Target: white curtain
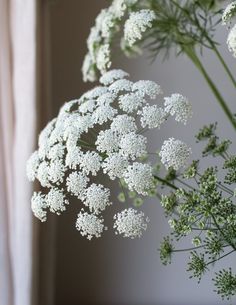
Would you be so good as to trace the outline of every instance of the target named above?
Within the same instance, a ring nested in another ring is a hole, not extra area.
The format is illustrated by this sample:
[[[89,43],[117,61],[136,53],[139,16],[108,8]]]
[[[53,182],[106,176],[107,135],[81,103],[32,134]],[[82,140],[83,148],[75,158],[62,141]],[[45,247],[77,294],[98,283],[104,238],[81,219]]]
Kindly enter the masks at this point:
[[[35,136],[36,96],[36,0],[0,0],[0,305],[31,305],[33,256],[32,255],[32,217],[30,207],[30,199],[32,191],[32,187],[25,177],[25,163],[33,149]]]

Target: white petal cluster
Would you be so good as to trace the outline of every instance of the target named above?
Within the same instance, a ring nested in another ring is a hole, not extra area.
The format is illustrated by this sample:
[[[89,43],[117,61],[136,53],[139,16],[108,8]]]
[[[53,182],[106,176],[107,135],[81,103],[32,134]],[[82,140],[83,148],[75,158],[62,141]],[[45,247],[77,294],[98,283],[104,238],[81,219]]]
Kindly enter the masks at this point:
[[[119,234],[123,236],[123,237],[127,237],[132,239],[136,238],[140,238],[145,230],[147,229],[147,223],[150,219],[146,218],[143,212],[139,212],[139,213],[135,210],[131,208],[130,208],[122,211],[123,212],[117,213],[114,217],[115,221],[114,223],[114,227],[116,230],[116,234]]]
[[[189,118],[191,118],[193,113],[192,111],[192,107],[190,103],[187,98],[180,94],[175,94],[177,93],[173,94],[169,97],[166,97],[164,98],[165,102],[164,101],[165,111],[168,113],[170,113],[170,115],[175,116],[175,120],[184,124],[186,124]]]
[[[187,160],[190,156],[191,152],[191,149],[183,142],[179,140],[173,139],[175,138],[171,138],[163,142],[161,149],[161,150],[159,154],[161,158],[161,162],[165,165],[167,169],[171,167],[176,170],[180,169],[181,167],[185,165]]]
[[[126,21],[124,27],[124,37],[125,39],[129,44],[131,46],[137,42],[137,41],[142,39],[143,34],[147,29],[152,27],[152,23],[156,18],[154,11],[148,9],[144,9],[136,12],[132,12],[129,17]]]
[[[235,24],[228,34],[227,43],[229,51],[232,52],[233,56],[236,57],[236,24]]]
[[[232,1],[234,2],[229,3],[225,9],[222,15],[222,24],[225,25],[231,25],[229,24],[233,21],[232,20],[236,15],[236,1]]]
[[[124,174],[124,179],[128,186],[131,191],[135,191],[140,194],[145,195],[146,195],[149,190],[153,188],[153,181],[152,168],[151,166],[147,164],[143,164],[138,162],[134,162],[131,166],[130,164]]]
[[[90,214],[86,212],[82,209],[78,215],[77,218],[76,223],[76,227],[82,236],[84,236],[89,240],[90,240],[94,237],[99,238],[103,232],[103,231],[107,229],[108,228],[104,226],[102,217],[98,217],[98,216],[94,214]]]
[[[40,221],[45,222],[47,218],[47,210],[46,212],[47,204],[45,199],[45,195],[40,192],[38,193],[34,192],[32,197],[31,200],[31,208],[33,213]]]
[[[189,113],[188,102],[180,99],[176,102],[166,103],[167,110],[155,105],[149,105],[150,101],[161,93],[161,89],[159,85],[151,81],[138,81],[134,83],[128,79],[128,73],[119,69],[106,72],[100,79],[101,84],[85,93],[78,99],[73,100],[62,106],[57,117],[50,122],[39,135],[38,149],[32,154],[27,163],[27,175],[30,181],[38,180],[43,189],[41,193],[34,193],[31,202],[32,211],[41,221],[45,221],[47,216],[47,210],[59,215],[65,210],[71,196],[77,197],[88,211],[88,213],[82,210],[78,216],[76,226],[80,233],[90,239],[94,237],[100,237],[105,228],[101,214],[108,207],[112,204],[110,198],[110,189],[98,183],[101,179],[100,175],[106,175],[109,180],[121,179],[121,183],[125,183],[128,189],[142,195],[146,195],[155,188],[151,165],[147,164],[142,157],[147,155],[147,138],[143,131],[153,128],[160,128],[161,124],[166,120],[168,115],[174,113],[178,121],[184,122]],[[172,148],[164,147],[162,151],[164,162],[177,167],[190,151],[186,148],[182,154],[185,145],[180,146],[177,139]],[[138,232],[138,215],[126,211],[123,218],[119,218],[119,227],[124,226],[127,233],[123,231],[122,235],[131,237],[140,236],[142,230]],[[131,214],[135,218],[134,223],[129,224]],[[178,112],[182,109],[181,116]]]
[[[67,178],[66,182],[67,190],[67,191],[73,195],[77,196],[78,198],[82,198],[86,188],[89,181],[89,178],[82,173],[78,172],[72,172]]]
[[[164,123],[167,117],[167,113],[163,108],[156,106],[158,105],[155,105],[151,106],[145,106],[140,113],[141,113],[141,125],[143,128],[147,127],[151,129],[153,128],[157,128],[160,129],[161,124]]]
[[[83,200],[84,205],[88,207],[91,213],[92,211],[94,214],[98,214],[102,211],[104,211],[106,207],[111,205],[112,204],[109,200],[110,194],[110,190],[106,188],[102,185],[101,184],[97,185],[93,183],[92,185],[88,187],[84,196],[84,202]]]

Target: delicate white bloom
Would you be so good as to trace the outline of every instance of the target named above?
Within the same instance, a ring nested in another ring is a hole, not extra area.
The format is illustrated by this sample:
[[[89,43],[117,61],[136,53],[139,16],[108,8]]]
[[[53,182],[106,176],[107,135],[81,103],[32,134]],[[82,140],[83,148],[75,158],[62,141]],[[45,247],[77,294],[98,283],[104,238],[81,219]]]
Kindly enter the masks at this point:
[[[222,15],[222,24],[225,25],[229,25],[232,21],[232,20],[236,15],[236,1],[234,1],[227,5],[227,6],[224,11]]]
[[[127,72],[126,72],[120,69],[113,69],[103,74],[100,78],[99,82],[105,85],[109,85],[112,84],[115,80],[122,79],[130,76],[129,75]]]
[[[78,101],[82,103],[83,102],[86,100],[95,99],[99,97],[108,92],[108,88],[103,86],[97,86],[83,94]]]
[[[91,213],[92,211],[94,214],[98,214],[102,211],[104,211],[106,207],[111,205],[112,204],[109,199],[110,195],[110,190],[106,188],[102,185],[100,184],[98,185],[93,183],[89,188],[87,188],[84,198],[84,202],[83,200],[84,205],[88,207]]]
[[[236,23],[230,31],[227,39],[228,48],[230,52],[232,52],[234,57],[236,57]]]
[[[66,184],[68,192],[78,197],[78,198],[82,198],[84,192],[87,185],[89,181],[89,178],[82,173],[78,172],[73,172],[67,177]]]
[[[126,1],[124,0],[113,0],[113,1],[109,9],[113,12],[114,16],[119,19],[124,16],[125,12],[127,8]]]
[[[91,60],[95,62],[96,53],[97,49],[100,44],[102,40],[102,38],[100,34],[100,28],[95,26],[90,29],[90,33],[87,39],[87,45],[89,52],[89,54],[91,58]],[[100,12],[103,13],[103,11]]]
[[[191,150],[186,144],[179,140],[173,139],[175,138],[171,138],[163,142],[161,149],[161,150],[159,154],[161,158],[161,162],[164,164],[167,169],[171,167],[173,167],[173,169],[177,170],[181,167],[184,166],[191,153]]]
[[[147,195],[147,192],[151,189],[152,189],[154,185],[153,182],[152,168],[151,166],[147,164],[143,164],[138,162],[134,162],[131,166],[130,164],[124,174],[124,179],[128,186],[129,190],[133,191],[134,190],[138,193],[143,195]]]
[[[122,135],[124,135],[131,132],[135,132],[137,129],[137,127],[135,123],[135,119],[132,117],[125,114],[123,115],[119,115],[114,118],[110,126],[110,129]]]
[[[118,150],[119,146],[119,137],[116,133],[111,130],[107,129],[109,130],[101,131],[99,134],[95,143],[98,151],[103,152],[112,153]]]
[[[118,153],[114,153],[105,159],[102,165],[103,168],[103,172],[109,176],[111,180],[114,180],[116,178],[122,178],[125,171],[129,164],[128,160],[125,157]]]
[[[147,29],[152,27],[152,23],[156,18],[154,11],[148,9],[144,9],[136,12],[131,12],[130,16],[129,17],[126,21],[124,27],[124,37],[125,39],[129,44],[131,46],[139,40],[141,40],[143,36],[143,34]]]
[[[109,105],[100,105],[92,114],[92,119],[94,124],[99,124],[101,125],[109,120],[111,120],[117,113],[118,112],[117,109],[114,108]]]
[[[105,105],[109,105],[114,102],[116,98],[116,94],[109,92],[107,93],[106,93],[102,95],[97,98],[97,104],[98,106]]]
[[[41,222],[45,222],[47,218],[47,213],[45,209],[47,208],[47,204],[45,200],[45,195],[44,195],[40,192],[38,193],[34,192],[32,197],[31,200],[31,208],[33,213]]]
[[[149,222],[149,219],[145,217],[144,213],[133,209],[134,208],[130,208],[122,211],[114,216],[115,221],[113,226],[116,230],[116,234],[119,234],[124,236],[122,237],[127,237],[133,239],[138,237],[140,238],[145,230],[147,229],[147,222]]]
[[[82,103],[79,107],[79,111],[84,114],[86,114],[88,112],[93,112],[96,107],[96,100],[90,99],[92,100],[88,100]]]
[[[135,93],[128,93],[130,94],[121,95],[119,98],[119,105],[122,110],[128,113],[131,113],[135,111],[141,107],[146,102],[144,98],[140,96]]]
[[[64,155],[65,149],[65,145],[62,144],[62,143],[58,143],[56,144],[50,148],[49,152],[48,153],[48,158],[52,160],[54,160],[62,158]]]
[[[133,82],[130,81],[125,79],[120,79],[118,80],[117,80],[110,85],[109,89],[110,91],[115,93],[119,93],[123,91],[131,91],[133,83]]]
[[[58,185],[63,182],[63,180],[65,173],[65,167],[62,161],[58,159],[50,163],[48,171],[48,177],[49,181]]]
[[[83,81],[85,82],[89,81],[92,82],[96,81],[97,77],[96,72],[94,66],[95,63],[94,62],[92,59],[91,55],[89,53],[85,56],[81,70],[82,72],[83,77]]]
[[[66,198],[65,200],[65,196],[62,191],[57,188],[51,188],[49,192],[45,197],[48,208],[49,206],[50,211],[57,214],[58,215],[62,214],[60,213],[66,210],[66,205],[70,204],[69,203],[69,202]]]
[[[105,227],[103,223],[104,221],[102,217],[99,217],[93,214],[90,214],[86,212],[82,209],[78,215],[76,223],[76,227],[79,232],[80,232],[82,236],[86,236],[88,240],[90,240],[94,237],[99,238],[97,237],[101,237],[102,232],[108,228],[106,227]]]
[[[112,10],[107,10],[107,13],[105,15],[101,24],[101,36],[104,38],[110,38],[112,34],[112,31],[116,24],[115,15],[110,11]]]
[[[49,180],[49,163],[46,161],[44,161],[39,165],[38,170],[36,176],[40,183],[43,187],[50,187],[51,185],[50,181]]]
[[[106,72],[108,68],[109,69],[111,65],[110,51],[111,52],[109,44],[105,44],[101,46],[100,46],[97,53],[96,60],[97,67],[101,72],[102,73]]]
[[[181,123],[186,124],[189,118],[191,118],[193,114],[191,105],[187,98],[183,96],[180,94],[173,94],[169,97],[166,97],[164,98],[165,102],[164,101],[165,110],[166,112],[172,114],[170,115],[175,116],[175,120],[178,122],[183,122]]]
[[[85,153],[80,155],[80,168],[81,168],[83,173],[87,174],[91,173],[92,175],[96,175],[99,170],[101,166],[102,158],[99,154],[93,151],[92,152],[88,151]]]
[[[48,139],[55,126],[56,120],[58,119],[54,118],[55,119],[51,120],[41,132],[39,135],[38,141],[38,145],[41,146],[47,145],[48,141]]]
[[[38,169],[40,163],[40,159],[38,153],[38,151],[35,151],[30,157],[27,162],[26,169],[26,173],[29,181],[34,181],[36,177],[37,173],[37,169]]]
[[[147,80],[139,80],[133,84],[132,91],[136,92],[136,94],[142,96],[140,97],[145,97],[146,95],[152,99],[155,99],[158,95],[162,94],[162,90],[160,86],[161,85],[159,85],[153,81]]]
[[[142,111],[140,111],[141,115],[141,125],[143,128],[147,127],[151,129],[152,128],[160,128],[161,124],[164,122],[165,122],[167,115],[166,111],[162,108],[157,106],[158,105],[155,105],[151,106],[147,106],[143,107]]]
[[[143,136],[132,132],[123,136],[120,142],[120,152],[123,156],[131,158],[133,160],[134,160],[139,157],[141,157],[147,153],[146,149],[146,145],[147,139]]]

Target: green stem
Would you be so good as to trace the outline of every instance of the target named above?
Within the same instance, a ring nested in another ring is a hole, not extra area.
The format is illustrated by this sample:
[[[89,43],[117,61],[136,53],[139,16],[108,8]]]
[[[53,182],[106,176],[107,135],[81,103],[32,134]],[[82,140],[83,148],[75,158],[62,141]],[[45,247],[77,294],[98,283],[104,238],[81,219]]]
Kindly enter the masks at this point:
[[[160,177],[155,175],[154,178],[160,182],[161,182],[166,185],[173,189],[177,190],[179,188],[177,187],[173,184],[164,179],[163,179]]]
[[[195,51],[193,49],[186,46],[183,46],[183,49],[186,54],[192,61],[201,73],[211,89],[217,100],[220,105],[228,118],[235,130],[236,128],[236,121],[233,116],[233,115],[227,105],[217,88],[216,86],[211,79],[204,67],[197,55]]]

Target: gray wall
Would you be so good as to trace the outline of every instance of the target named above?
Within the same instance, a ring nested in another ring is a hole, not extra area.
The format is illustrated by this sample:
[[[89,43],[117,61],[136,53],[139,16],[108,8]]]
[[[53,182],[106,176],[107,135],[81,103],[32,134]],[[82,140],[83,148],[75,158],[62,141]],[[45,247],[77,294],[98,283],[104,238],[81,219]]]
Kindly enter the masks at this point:
[[[90,242],[81,237],[75,229],[74,225],[79,207],[79,202],[74,202],[66,213],[59,217],[55,216],[56,220],[55,279],[55,305],[95,304],[144,305],[189,305],[222,304],[218,297],[213,293],[210,278],[213,274],[206,277],[198,287],[196,281],[188,279],[188,274],[183,271],[185,260],[182,255],[176,256],[172,265],[164,268],[160,263],[157,249],[162,236],[168,233],[168,228],[161,209],[157,200],[148,200],[143,208],[151,221],[148,229],[141,240],[127,240],[115,237],[109,230],[101,239]],[[133,79],[149,79],[157,81],[162,87],[166,95],[177,92],[187,95],[192,102],[194,109],[194,117],[186,127],[178,126],[174,121],[157,132],[151,133],[153,150],[159,148],[163,140],[171,136],[183,139],[195,148],[193,134],[202,125],[209,122],[219,121],[220,135],[226,135],[234,140],[235,136],[232,129],[199,73],[187,59],[183,57],[177,58],[171,57],[169,61],[163,63],[160,59],[151,64],[145,55],[140,58],[129,60],[120,57],[114,66],[123,68],[131,73]],[[59,106],[64,102],[79,96],[90,86],[82,83],[80,69],[86,49],[85,40],[95,17],[99,10],[106,5],[107,1],[99,1],[57,0],[50,7],[51,65],[53,111],[56,116]],[[229,101],[236,111],[234,91],[214,57],[206,53],[204,57],[204,62]],[[229,64],[235,69],[236,62],[227,51],[224,43],[222,50]],[[111,216],[120,204],[115,199],[116,191],[114,187],[114,207],[109,209],[108,214]],[[223,28],[219,34],[220,41],[224,41],[227,33]],[[193,157],[199,157],[199,147],[194,152]]]

